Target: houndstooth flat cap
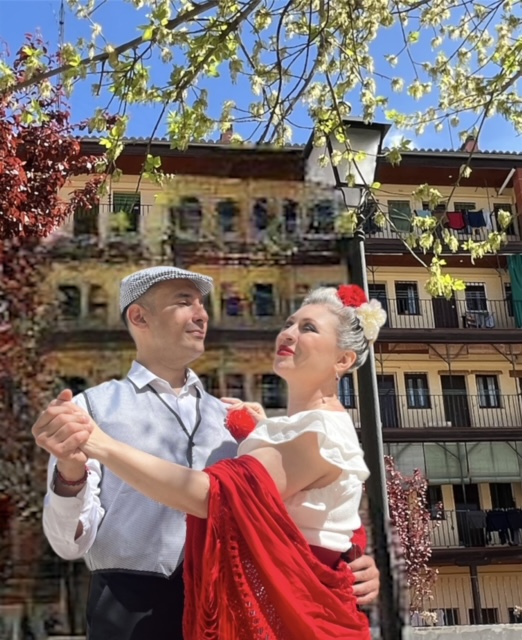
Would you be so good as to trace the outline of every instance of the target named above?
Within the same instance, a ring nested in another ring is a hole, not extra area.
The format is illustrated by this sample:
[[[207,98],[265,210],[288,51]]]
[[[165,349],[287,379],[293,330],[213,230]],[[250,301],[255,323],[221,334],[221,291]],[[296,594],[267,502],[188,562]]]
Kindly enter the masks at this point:
[[[120,311],[123,314],[127,307],[134,302],[141,296],[151,287],[159,282],[177,279],[183,279],[191,281],[198,289],[202,295],[207,295],[213,289],[213,282],[212,278],[201,274],[185,270],[171,266],[157,266],[144,269],[129,275],[122,280],[120,286]]]

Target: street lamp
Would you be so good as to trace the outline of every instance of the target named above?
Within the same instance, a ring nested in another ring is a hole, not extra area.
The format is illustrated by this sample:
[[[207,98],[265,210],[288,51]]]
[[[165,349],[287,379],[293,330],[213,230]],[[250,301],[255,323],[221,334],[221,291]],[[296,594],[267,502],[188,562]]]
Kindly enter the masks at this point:
[[[351,161],[343,159],[337,165],[333,164],[346,149],[345,143],[339,141],[334,133],[330,135],[322,148],[314,146],[312,137],[305,148],[306,182],[337,189],[342,195],[345,206],[356,209],[358,216],[358,225],[352,237],[342,239],[340,246],[347,263],[349,281],[360,286],[368,293],[368,288],[364,244],[365,240],[363,225],[362,210],[368,195],[368,189],[374,182],[378,158],[384,137],[389,129],[388,125],[375,123],[367,124],[359,120],[343,121],[343,133],[349,141],[350,148],[358,159]],[[374,353],[372,347],[366,363],[357,371],[358,387],[364,397],[359,406],[362,445],[371,474],[366,483],[374,545],[375,561],[380,572],[381,584],[379,608],[381,640],[401,640],[404,627],[399,599],[400,591],[392,570],[389,548],[390,537],[387,533],[388,517],[388,507],[382,434]],[[328,158],[328,163],[321,163],[319,158],[324,155]],[[350,185],[346,180],[352,176]]]

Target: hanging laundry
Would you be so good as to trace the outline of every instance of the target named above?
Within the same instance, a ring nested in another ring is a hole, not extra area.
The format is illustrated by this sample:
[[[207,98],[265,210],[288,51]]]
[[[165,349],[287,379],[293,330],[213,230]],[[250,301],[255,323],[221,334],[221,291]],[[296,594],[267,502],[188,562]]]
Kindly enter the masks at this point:
[[[383,230],[375,223],[374,216],[375,215],[371,214],[365,218],[363,225],[363,230],[366,235],[372,235]]]
[[[506,512],[502,510],[496,509],[497,510],[492,510],[487,513],[486,522],[486,529],[488,533],[488,539],[491,541],[490,535],[495,532],[499,535],[500,544],[505,544],[510,541],[509,530],[510,528]]]
[[[411,211],[407,211],[405,210],[401,211],[395,210],[389,211],[390,220],[397,231],[407,233],[411,231]]]
[[[447,222],[449,228],[458,231],[464,230],[467,226],[465,217],[464,212],[460,211],[455,211],[451,212],[446,212]]]
[[[479,210],[475,211],[467,211],[467,219],[468,225],[472,228],[482,228],[486,227],[486,222],[484,217],[483,210]]]
[[[421,209],[423,210],[417,210],[414,212],[416,216],[423,218],[431,218],[432,216],[432,212],[429,210]]]
[[[510,276],[512,289],[512,306],[515,319],[516,328],[522,328],[522,254],[508,255],[507,258],[508,268]]]

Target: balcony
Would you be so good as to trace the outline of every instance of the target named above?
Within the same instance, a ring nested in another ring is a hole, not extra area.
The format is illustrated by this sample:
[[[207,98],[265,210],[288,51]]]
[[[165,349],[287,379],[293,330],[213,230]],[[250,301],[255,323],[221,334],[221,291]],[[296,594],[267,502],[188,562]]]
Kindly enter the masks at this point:
[[[499,437],[505,439],[510,435],[516,439],[522,437],[522,395],[505,395],[500,393],[477,395],[456,394],[455,392],[441,395],[397,395],[393,393],[380,393],[379,400],[382,425],[387,442],[439,441],[450,442],[465,439],[473,429],[473,440],[479,441],[495,439],[493,432],[498,431]],[[346,407],[356,427],[361,428],[358,408],[354,407]]]
[[[433,549],[451,549],[485,547],[516,547],[517,553],[522,553],[522,509],[490,510],[438,510],[432,508],[433,524],[431,539]]]
[[[143,218],[152,212],[153,205],[143,205],[138,203],[132,205],[129,209],[116,211],[113,206],[101,204],[91,210],[83,212],[77,212],[74,217],[72,230],[68,232],[61,231],[45,240],[45,244],[51,258],[58,260],[74,260],[93,259],[107,261],[145,260],[150,257],[148,249],[145,244],[141,232]]]
[[[379,337],[380,342],[398,341],[411,343],[428,341],[441,342],[457,342],[466,341],[479,343],[498,342],[517,342],[521,339],[519,331],[522,326],[522,302],[505,299],[501,300],[481,299],[477,301],[469,301],[457,299],[447,300],[443,298],[420,299],[416,296],[393,298],[386,298],[377,296],[388,313],[388,320]]]

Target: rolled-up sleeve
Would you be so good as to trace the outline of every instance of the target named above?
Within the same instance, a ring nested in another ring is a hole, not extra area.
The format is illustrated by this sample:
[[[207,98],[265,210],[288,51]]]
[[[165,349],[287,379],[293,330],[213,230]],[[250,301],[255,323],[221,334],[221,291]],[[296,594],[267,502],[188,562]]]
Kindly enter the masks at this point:
[[[91,547],[95,540],[98,527],[104,515],[104,510],[101,505],[100,498],[101,467],[98,461],[88,460],[87,465],[89,472],[87,483],[75,497],[63,497],[56,494],[53,490],[53,474],[56,461],[55,456],[50,456],[47,473],[47,492],[44,500],[43,515],[43,526],[44,532],[53,550],[61,557],[68,560],[73,560],[83,557]],[[86,409],[84,398],[80,395],[74,398],[74,402],[79,406]],[[82,533],[76,540],[75,537],[79,521],[82,525]]]

